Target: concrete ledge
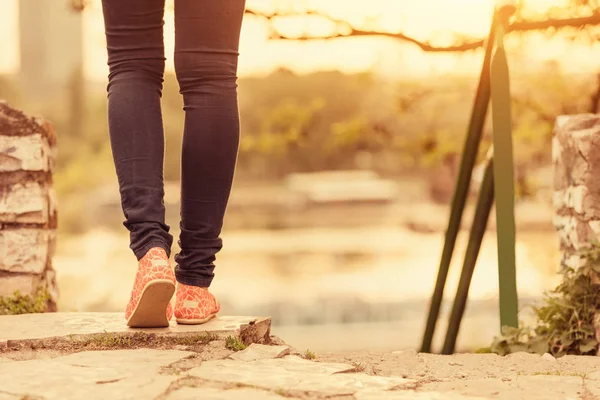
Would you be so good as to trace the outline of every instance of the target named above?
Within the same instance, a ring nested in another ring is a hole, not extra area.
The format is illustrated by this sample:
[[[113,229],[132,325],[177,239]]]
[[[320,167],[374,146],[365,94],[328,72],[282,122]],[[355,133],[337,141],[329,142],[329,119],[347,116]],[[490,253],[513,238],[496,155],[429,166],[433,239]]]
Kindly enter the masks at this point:
[[[266,317],[224,316],[220,316],[203,325],[178,325],[175,321],[171,321],[171,326],[167,328],[141,329],[128,328],[122,313],[46,313],[44,314],[32,314],[0,316],[0,350],[15,347],[31,347],[46,346],[62,342],[91,339],[100,334],[112,334],[125,337],[140,332],[153,334],[159,337],[172,338],[191,336],[208,333],[221,337],[234,336],[248,345],[252,343],[268,343],[270,336],[271,319]]]

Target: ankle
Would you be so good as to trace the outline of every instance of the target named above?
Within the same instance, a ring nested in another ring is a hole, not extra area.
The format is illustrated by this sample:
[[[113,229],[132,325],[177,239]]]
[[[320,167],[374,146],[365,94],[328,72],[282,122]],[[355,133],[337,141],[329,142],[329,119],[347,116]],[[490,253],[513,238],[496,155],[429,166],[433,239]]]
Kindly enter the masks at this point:
[[[205,285],[189,285],[189,284],[178,281],[177,282],[177,286],[183,289],[192,289],[209,290],[209,287]]]
[[[177,283],[180,288],[185,289],[197,289],[209,291],[209,287],[205,286],[201,286],[191,285],[185,284],[178,281]]]
[[[150,244],[151,248],[150,246],[145,252],[142,249],[141,258],[139,255],[139,261],[143,261],[142,260],[151,258],[156,259],[169,259],[169,255],[166,249],[163,247],[159,245],[155,244]]]

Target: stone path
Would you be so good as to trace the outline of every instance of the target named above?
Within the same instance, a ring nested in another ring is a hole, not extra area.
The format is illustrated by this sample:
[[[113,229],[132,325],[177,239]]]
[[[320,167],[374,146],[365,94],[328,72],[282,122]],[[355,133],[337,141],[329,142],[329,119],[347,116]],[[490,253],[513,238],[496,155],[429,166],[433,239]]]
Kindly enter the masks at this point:
[[[6,345],[0,349],[0,400],[35,399],[148,399],[165,400],[210,399],[214,400],[279,399],[428,400],[477,400],[490,399],[513,400],[589,400],[600,398],[600,359],[595,357],[566,357],[555,359],[549,355],[539,356],[520,353],[504,357],[487,354],[460,354],[449,356],[429,355],[408,351],[386,353],[364,352],[340,354],[318,354],[315,360],[306,360],[303,354],[269,336],[270,344],[252,343],[241,352],[233,349],[243,347],[243,334],[247,321],[270,326],[269,319],[231,318],[223,317],[201,328],[222,332],[209,336],[189,333],[190,327],[171,327],[152,340],[138,341],[131,339],[126,329],[113,326],[115,333],[102,333],[103,340],[97,340],[97,329],[89,327],[89,333],[82,333],[85,327],[68,321],[84,321],[95,316],[49,314],[41,316],[0,317],[0,336]],[[53,339],[39,331],[36,338],[27,338],[27,329],[20,327],[18,339],[14,336],[18,329],[10,324],[24,320],[33,325],[39,317],[43,327],[54,326],[49,332]],[[69,346],[68,339],[52,342],[62,333],[59,322],[64,324],[66,330],[73,326],[87,346]],[[111,321],[112,315],[103,315],[98,321]],[[159,341],[157,337],[178,339]]]

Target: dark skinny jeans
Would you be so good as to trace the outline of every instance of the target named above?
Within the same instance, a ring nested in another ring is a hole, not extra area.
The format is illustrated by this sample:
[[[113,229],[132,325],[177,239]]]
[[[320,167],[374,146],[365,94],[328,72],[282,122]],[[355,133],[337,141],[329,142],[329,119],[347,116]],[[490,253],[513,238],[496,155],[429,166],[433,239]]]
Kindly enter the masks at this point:
[[[239,142],[239,118],[237,98],[237,67],[239,38],[244,8],[244,0],[175,0],[175,69],[184,103],[185,121],[183,136],[181,175],[181,213],[179,245],[181,250],[175,256],[177,281],[188,285],[208,287],[213,279],[215,255],[223,247],[220,235],[233,178]],[[130,246],[139,261],[151,247],[163,247],[169,255],[173,240],[165,220],[163,173],[165,143],[161,107],[161,97],[165,63],[163,33],[165,0],[102,0],[109,64],[108,107],[109,133],[125,219],[124,225],[130,231]]]

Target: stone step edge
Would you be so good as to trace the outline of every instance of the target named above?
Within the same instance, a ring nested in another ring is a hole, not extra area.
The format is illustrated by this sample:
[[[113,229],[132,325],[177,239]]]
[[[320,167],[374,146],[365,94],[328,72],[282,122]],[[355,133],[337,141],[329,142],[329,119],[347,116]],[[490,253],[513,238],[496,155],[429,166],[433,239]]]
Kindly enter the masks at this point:
[[[155,329],[149,328],[132,328],[126,332],[117,332],[111,331],[40,338],[28,339],[14,339],[0,340],[0,354],[9,351],[45,349],[48,350],[60,350],[71,345],[75,345],[93,340],[104,335],[114,338],[134,338],[136,334],[142,333],[147,334],[151,337],[166,339],[167,343],[177,344],[176,338],[181,338],[197,336],[204,334],[208,334],[215,335],[218,340],[223,340],[228,337],[233,336],[238,339],[247,346],[254,343],[259,344],[271,344],[271,317],[257,317],[248,324],[242,324],[239,328],[231,330],[215,330],[211,331],[199,329],[191,332],[179,332],[167,330],[164,328]],[[147,347],[152,347],[152,343],[149,342]],[[171,326],[177,323],[172,321]],[[0,320],[4,317],[0,314]]]

